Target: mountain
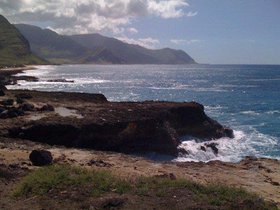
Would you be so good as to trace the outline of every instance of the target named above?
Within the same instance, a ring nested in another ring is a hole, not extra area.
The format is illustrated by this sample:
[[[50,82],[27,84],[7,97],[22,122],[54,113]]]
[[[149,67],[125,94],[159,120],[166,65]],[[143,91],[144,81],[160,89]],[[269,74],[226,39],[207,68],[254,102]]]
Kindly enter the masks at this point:
[[[28,40],[31,46],[31,50],[40,56],[54,63],[99,63],[122,64],[191,64],[195,62],[188,54],[181,50],[175,50],[168,48],[153,50],[142,47],[138,45],[127,44],[117,39],[103,36],[99,34],[88,34],[67,36],[58,34],[52,30],[46,29],[42,29],[36,26],[21,24],[17,24],[15,25],[18,29]]]
[[[15,24],[16,28],[28,39],[31,45],[31,50],[38,55],[54,63],[81,63],[80,59],[81,60],[89,54],[87,53],[92,54],[92,52],[88,52],[89,50],[85,47],[77,43],[70,38],[66,36],[60,35],[53,31],[48,29],[41,29],[40,27],[24,24]]]
[[[33,54],[30,48],[29,43],[26,39],[16,28],[16,27],[9,23],[9,22],[6,18],[1,15],[0,16],[0,66],[9,66],[27,64],[43,64],[47,63],[47,62]]]
[[[142,47],[138,45],[128,44],[121,41],[117,39],[113,38],[106,37],[99,34],[84,34],[82,35],[76,35],[70,36],[73,40],[86,47],[94,51],[98,52],[95,57],[105,53],[106,54],[110,53],[110,60],[118,61],[116,63],[131,64],[191,64],[196,63],[188,54],[181,50],[176,50],[168,48],[153,50]]]

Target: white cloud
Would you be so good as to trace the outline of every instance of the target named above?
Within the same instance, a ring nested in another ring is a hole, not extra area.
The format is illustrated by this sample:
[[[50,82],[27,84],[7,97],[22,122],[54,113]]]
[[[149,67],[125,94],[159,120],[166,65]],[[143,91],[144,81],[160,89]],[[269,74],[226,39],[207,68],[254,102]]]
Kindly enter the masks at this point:
[[[42,22],[56,31],[65,34],[73,34],[82,32],[86,33],[99,32],[112,32],[116,34],[119,34],[124,32],[134,18],[145,16],[156,16],[162,18],[178,18],[184,16],[193,16],[197,14],[196,12],[190,12],[186,13],[184,10],[189,4],[184,0],[78,0],[12,0],[0,0],[0,12],[14,23],[38,23]],[[136,33],[136,29],[131,28],[130,32]]]
[[[131,27],[132,28],[128,28],[127,31],[132,34],[137,34],[138,32],[139,31],[135,28]]]
[[[184,12],[182,8],[190,5],[185,1],[183,0],[168,0],[160,1],[150,0],[152,1],[148,1],[148,10],[152,13],[164,18],[175,18],[184,16]]]
[[[191,17],[195,16],[199,13],[197,12],[193,12],[191,11],[187,13],[186,16]]]
[[[171,39],[170,42],[177,45],[184,44],[191,44],[198,43],[202,42],[202,40],[196,39],[187,40],[185,39]]]
[[[121,41],[125,42],[129,44],[139,45],[143,47],[151,49],[155,49],[160,43],[161,42],[157,39],[151,38],[152,37],[145,38],[135,39],[129,38],[125,36],[121,36],[123,37],[115,37],[115,38],[120,40]]]

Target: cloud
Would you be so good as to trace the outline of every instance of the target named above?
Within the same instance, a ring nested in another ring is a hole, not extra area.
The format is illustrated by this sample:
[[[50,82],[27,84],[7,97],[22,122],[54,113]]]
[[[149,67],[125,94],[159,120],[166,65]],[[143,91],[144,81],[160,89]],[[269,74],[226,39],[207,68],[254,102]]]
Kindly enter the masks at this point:
[[[186,16],[188,17],[192,17],[197,15],[199,13],[197,12],[193,12],[191,11],[187,13]]]
[[[203,40],[195,39],[188,40],[184,39],[171,39],[170,42],[177,45],[184,44],[189,44],[187,45],[191,44],[203,42],[201,41]]]
[[[182,8],[190,5],[185,1],[183,0],[168,0],[170,1],[164,0],[166,1],[148,1],[148,10],[153,13],[163,18],[176,18],[184,16],[185,13],[184,12]]]
[[[129,44],[139,45],[143,47],[151,49],[155,49],[160,43],[161,42],[157,39],[151,38],[152,37],[144,38],[134,39],[126,37],[127,36],[124,36],[120,37],[115,37],[115,38],[120,40],[121,41],[125,42]]]
[[[78,0],[12,0],[0,0],[0,13],[1,13],[14,23],[27,23],[31,24],[38,23],[47,26],[60,33],[67,34],[73,34],[82,32],[86,33],[99,32],[112,32],[115,34],[120,34],[126,31],[127,28],[135,18],[147,16],[154,16],[165,19],[170,18],[179,18],[183,16],[193,16],[197,14],[196,12],[190,12],[186,13],[184,10],[189,4],[184,0]],[[133,29],[129,31],[133,33]]]
[[[128,28],[127,31],[132,34],[137,34],[138,32],[139,31],[135,28],[131,27],[132,28]]]

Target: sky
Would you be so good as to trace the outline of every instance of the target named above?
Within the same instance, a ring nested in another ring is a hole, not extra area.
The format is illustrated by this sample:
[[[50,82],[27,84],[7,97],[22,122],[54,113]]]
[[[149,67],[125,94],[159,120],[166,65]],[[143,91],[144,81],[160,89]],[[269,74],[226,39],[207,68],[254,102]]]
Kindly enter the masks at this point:
[[[154,49],[167,47],[184,50],[199,63],[222,64],[280,64],[280,0],[0,0],[0,13],[13,23],[26,23],[53,30],[61,34],[74,34],[97,33],[117,38],[128,43],[138,44],[148,48]]]

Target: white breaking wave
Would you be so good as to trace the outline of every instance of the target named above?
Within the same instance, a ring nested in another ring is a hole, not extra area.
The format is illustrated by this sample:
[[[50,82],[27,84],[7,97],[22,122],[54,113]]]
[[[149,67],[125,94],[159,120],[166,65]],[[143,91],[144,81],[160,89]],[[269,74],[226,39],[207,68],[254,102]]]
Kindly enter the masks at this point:
[[[273,149],[277,143],[277,139],[268,135],[265,135],[255,130],[249,134],[239,130],[235,130],[234,133],[235,137],[232,139],[225,137],[215,140],[204,142],[200,142],[194,138],[184,141],[184,138],[179,148],[185,149],[189,154],[182,154],[177,158],[173,161],[184,162],[189,161],[200,162],[198,161],[206,162],[216,160],[227,162],[237,162],[246,156],[263,156],[265,151],[263,151],[264,148],[269,149]],[[218,153],[217,156],[210,147],[206,147],[204,143],[217,143]],[[206,151],[202,151],[201,147],[205,147]]]
[[[241,112],[242,114],[256,116],[261,114],[259,113],[254,111],[248,110],[250,111],[243,111]]]
[[[280,114],[280,110],[270,110],[272,111],[267,111],[266,114],[272,114],[270,115],[276,114]]]

